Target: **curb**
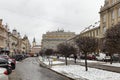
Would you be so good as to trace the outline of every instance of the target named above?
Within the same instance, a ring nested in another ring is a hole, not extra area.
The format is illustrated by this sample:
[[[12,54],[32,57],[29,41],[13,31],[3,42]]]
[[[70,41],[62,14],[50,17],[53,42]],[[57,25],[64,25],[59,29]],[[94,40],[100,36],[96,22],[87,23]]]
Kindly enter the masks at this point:
[[[71,80],[89,80],[85,78],[83,78],[79,79],[81,78],[77,79],[74,79],[68,76],[63,74],[51,69],[51,66],[47,65],[41,61],[39,59],[39,64],[40,66],[48,69],[58,74],[67,78]]]
[[[72,78],[60,73],[56,71],[51,69],[51,67],[45,64],[41,61],[39,60],[40,63],[39,64],[40,66],[48,69],[58,74],[70,79],[71,80],[76,80]]]

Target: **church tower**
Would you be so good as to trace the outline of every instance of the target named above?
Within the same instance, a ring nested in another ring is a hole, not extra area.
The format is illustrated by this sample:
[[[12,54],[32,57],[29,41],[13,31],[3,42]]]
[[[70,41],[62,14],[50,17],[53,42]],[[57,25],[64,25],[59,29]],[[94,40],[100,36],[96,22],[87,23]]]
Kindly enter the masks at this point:
[[[32,44],[33,48],[36,44],[36,41],[34,37]]]

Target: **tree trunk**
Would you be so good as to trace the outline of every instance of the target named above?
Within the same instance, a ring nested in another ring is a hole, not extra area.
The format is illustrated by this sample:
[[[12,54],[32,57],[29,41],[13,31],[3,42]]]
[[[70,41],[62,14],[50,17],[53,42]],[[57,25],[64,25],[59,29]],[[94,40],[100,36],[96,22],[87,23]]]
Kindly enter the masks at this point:
[[[86,71],[88,71],[87,62],[87,53],[85,51],[85,65]]]
[[[120,62],[120,54],[118,55],[119,57],[119,64]]]
[[[76,57],[74,60],[75,64],[76,62]]]
[[[77,55],[74,55],[74,63],[76,63]]]
[[[67,57],[65,57],[65,62],[67,66]]]
[[[50,58],[48,56],[49,66],[51,65],[50,62]]]
[[[111,65],[113,60],[112,59],[112,54],[110,54],[110,63]]]

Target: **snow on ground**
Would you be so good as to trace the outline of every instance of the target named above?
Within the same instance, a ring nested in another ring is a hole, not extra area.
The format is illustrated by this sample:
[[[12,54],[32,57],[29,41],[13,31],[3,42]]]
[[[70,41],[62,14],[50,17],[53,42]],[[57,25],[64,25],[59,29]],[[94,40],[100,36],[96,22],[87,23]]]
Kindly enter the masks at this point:
[[[109,64],[111,63],[104,63],[106,64],[101,64],[104,65],[109,66],[120,67],[120,63],[115,63]]]
[[[106,62],[92,60],[87,60],[88,63],[104,63]],[[85,60],[81,59],[77,59],[77,62],[85,62]],[[70,60],[74,61],[74,59],[73,58],[69,58],[66,60]],[[63,57],[61,57],[59,58],[64,60],[66,58]]]
[[[86,73],[85,68],[85,67],[78,65],[72,65],[64,66],[66,65],[62,66],[58,65],[60,66],[53,66],[52,69],[56,71],[66,75],[73,78],[76,78],[77,80],[82,77],[83,78],[85,78],[91,80],[119,80],[120,78],[120,74],[118,73],[106,71],[92,68],[88,68],[88,70]]]
[[[85,68],[85,67],[78,65],[67,65],[69,66],[63,65],[55,65],[57,66],[52,66],[52,68],[50,69],[52,69],[63,74],[68,76],[77,80],[81,80],[82,77],[82,80],[86,80],[83,78],[85,78],[89,80],[120,80],[120,73],[117,73],[103,70],[92,68],[88,68],[88,70],[86,73]],[[113,63],[112,65],[109,63],[102,62],[100,61],[96,61],[88,60],[88,63],[102,63],[102,65],[112,66],[116,66],[120,67],[120,63]],[[54,64],[62,64],[65,62],[57,61],[51,59],[53,65]],[[44,59],[43,62],[48,65],[49,64],[48,59]],[[86,60],[76,60],[79,62],[83,62]],[[67,60],[74,60],[70,58],[70,59]],[[43,59],[41,58],[40,58],[41,60]],[[64,59],[63,57],[62,59]]]
[[[88,60],[86,61],[89,63],[99,63],[100,61]],[[77,60],[77,62],[85,62],[85,60]]]
[[[52,61],[52,64],[63,64],[65,62],[57,61]],[[49,62],[47,61],[42,62],[46,64],[49,65]]]
[[[50,63],[55,64],[63,64],[65,62],[59,61],[55,61],[57,60],[50,59]],[[49,65],[49,60],[46,58],[39,57],[40,61],[41,61],[46,64]]]

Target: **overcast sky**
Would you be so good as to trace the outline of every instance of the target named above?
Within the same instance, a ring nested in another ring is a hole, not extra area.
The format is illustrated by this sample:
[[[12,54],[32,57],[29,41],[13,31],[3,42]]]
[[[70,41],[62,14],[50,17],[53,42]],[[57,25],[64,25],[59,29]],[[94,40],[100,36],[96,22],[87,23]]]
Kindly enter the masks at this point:
[[[37,44],[40,44],[42,38],[42,34],[44,34],[48,31],[54,31],[58,29],[65,29],[63,30],[68,31],[75,32],[77,35],[81,31],[86,27],[90,25],[96,23],[94,22],[99,21],[99,13],[101,5],[103,5],[104,1],[105,0],[0,0],[0,18],[4,19],[3,20],[3,23],[8,23],[10,30],[15,29],[23,35],[26,34],[29,38],[31,43],[33,39],[35,36]]]

